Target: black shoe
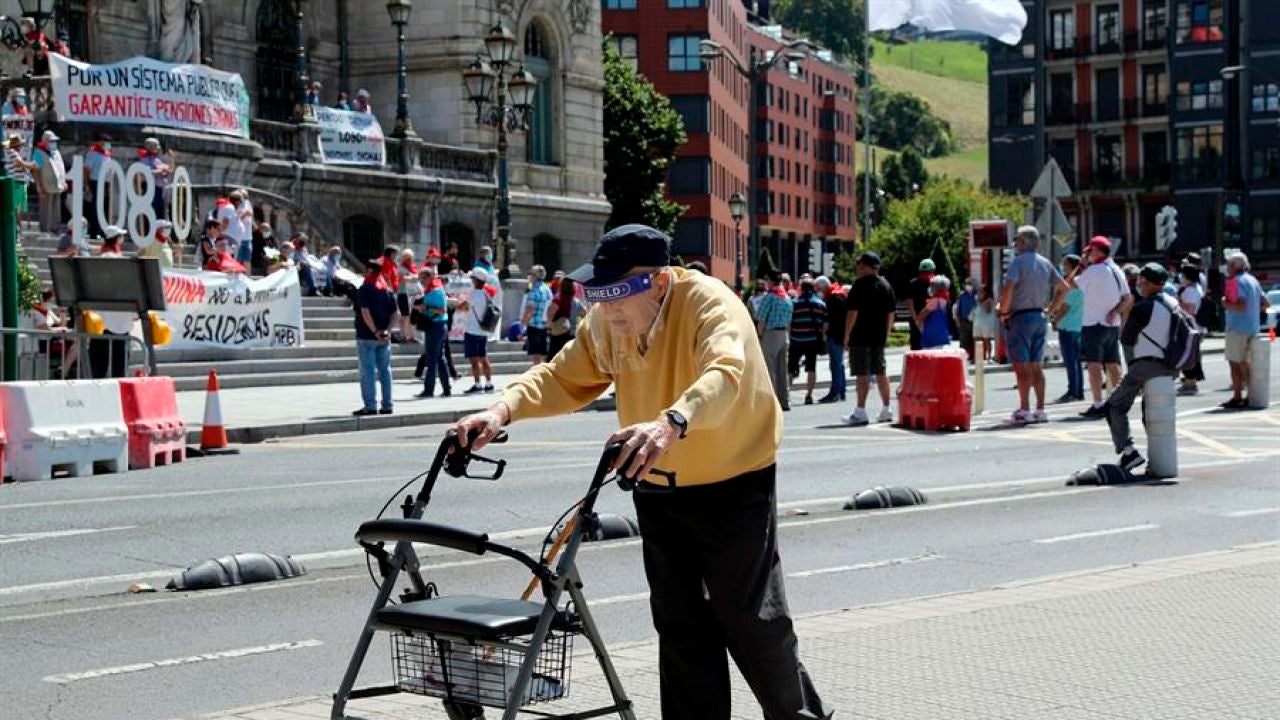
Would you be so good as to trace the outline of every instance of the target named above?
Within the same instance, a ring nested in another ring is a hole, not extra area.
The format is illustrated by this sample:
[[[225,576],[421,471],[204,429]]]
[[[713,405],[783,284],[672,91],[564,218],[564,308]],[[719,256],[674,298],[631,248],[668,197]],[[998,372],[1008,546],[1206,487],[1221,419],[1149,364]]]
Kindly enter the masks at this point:
[[[479,394],[484,392],[484,388],[479,384],[475,384],[463,393],[466,395],[470,395]]]
[[[427,390],[425,390],[413,396],[416,398],[421,399],[426,399],[434,397],[434,392]]]
[[[1129,473],[1146,463],[1146,459],[1134,448],[1130,447],[1121,455],[1119,463],[1120,467]]]
[[[452,397],[452,394],[450,390],[446,390],[441,393],[440,397],[444,398],[448,398]]]
[[[1055,404],[1065,404],[1074,401],[1076,397],[1069,393],[1065,393],[1055,401]]]
[[[841,399],[837,396],[830,395],[826,395],[821,398],[817,401],[820,404],[832,404],[838,402]]]
[[[352,415],[358,417],[362,417],[369,416],[377,414],[376,410],[368,408],[362,408],[358,410],[353,412]]]
[[[1093,419],[1104,418],[1108,414],[1104,403],[1100,405],[1092,405],[1084,411],[1080,413],[1081,417]]]
[[[394,412],[392,408],[383,408],[378,411],[378,415],[390,415]]]
[[[1234,410],[1243,409],[1248,407],[1248,401],[1242,398],[1233,398],[1220,405],[1221,409]]]
[[[812,396],[813,395],[806,395],[805,398],[804,404],[806,405],[810,405],[814,404],[814,400]]]

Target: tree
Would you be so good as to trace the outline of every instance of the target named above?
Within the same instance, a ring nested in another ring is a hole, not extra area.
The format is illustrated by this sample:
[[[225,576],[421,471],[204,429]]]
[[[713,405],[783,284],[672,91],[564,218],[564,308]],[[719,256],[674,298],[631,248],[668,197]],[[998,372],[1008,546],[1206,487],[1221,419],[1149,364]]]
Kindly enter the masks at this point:
[[[844,57],[856,58],[859,65],[865,66],[864,46],[865,26],[863,0],[776,0],[772,7],[772,20],[790,29],[803,33],[821,45]]]
[[[605,193],[613,208],[606,228],[631,223],[643,223],[672,234],[677,221],[686,208],[665,198],[664,188],[668,173],[678,149],[687,139],[682,120],[667,98],[620,56],[610,39],[603,41],[604,77],[604,113]]]
[[[41,296],[41,282],[32,267],[20,243],[17,248],[18,309],[23,312],[27,311],[40,302]]]
[[[936,116],[927,102],[913,94],[873,85],[870,92],[871,129],[868,134],[865,129],[865,118],[863,113],[859,113],[859,137],[869,137],[879,146],[897,150],[913,147],[924,157],[939,157],[951,153],[956,145],[949,123]]]
[[[890,156],[881,164],[883,188],[888,195],[896,199],[908,199],[924,188],[929,180],[929,174],[919,153],[909,146],[898,157]]]
[[[889,202],[885,219],[873,229],[868,249],[876,251],[882,259],[884,273],[896,287],[902,287],[915,273],[920,260],[931,257],[938,265],[940,271],[958,282],[967,270],[967,239],[970,220],[1002,218],[1020,222],[1027,203],[1026,198],[985,192],[964,181],[946,178],[935,180],[920,193],[907,200]]]

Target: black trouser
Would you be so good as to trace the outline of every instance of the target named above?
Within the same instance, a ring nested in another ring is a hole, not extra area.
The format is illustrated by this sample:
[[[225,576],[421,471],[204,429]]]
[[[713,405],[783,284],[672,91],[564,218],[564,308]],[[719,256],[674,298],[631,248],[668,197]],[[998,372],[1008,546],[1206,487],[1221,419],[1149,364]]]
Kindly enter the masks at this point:
[[[125,363],[126,359],[127,343],[109,338],[127,338],[127,335],[116,334],[105,330],[101,339],[89,339],[88,351],[92,378],[100,379],[125,377],[126,368]]]
[[[651,609],[660,644],[660,683],[663,720],[727,720],[730,716],[730,683],[726,650],[732,657],[760,703],[766,720],[791,720],[830,717],[798,656],[798,644],[787,607],[776,536],[775,465],[712,485],[682,488],[668,495],[638,494],[634,498],[642,535],[645,568],[651,592]]]

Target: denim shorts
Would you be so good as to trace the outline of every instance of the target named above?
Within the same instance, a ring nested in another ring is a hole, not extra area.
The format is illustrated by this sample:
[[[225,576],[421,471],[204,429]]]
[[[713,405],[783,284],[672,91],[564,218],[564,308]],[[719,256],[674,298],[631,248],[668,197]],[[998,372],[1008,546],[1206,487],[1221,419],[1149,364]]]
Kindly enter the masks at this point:
[[[1119,328],[1099,324],[1082,327],[1081,344],[1081,360],[1087,363],[1093,363],[1116,364],[1120,363]]]
[[[1006,342],[1009,359],[1014,364],[1042,364],[1047,328],[1047,323],[1042,311],[1028,311],[1013,314],[1008,320],[1006,326]]]

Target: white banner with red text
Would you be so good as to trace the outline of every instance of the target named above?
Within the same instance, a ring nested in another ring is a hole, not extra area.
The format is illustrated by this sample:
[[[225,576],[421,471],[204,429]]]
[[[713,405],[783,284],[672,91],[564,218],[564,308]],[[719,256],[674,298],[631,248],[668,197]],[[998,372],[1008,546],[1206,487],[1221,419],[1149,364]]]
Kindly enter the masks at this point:
[[[163,280],[167,308],[163,316],[172,329],[173,338],[169,346],[175,349],[190,349],[206,347],[240,348],[301,347],[304,342],[302,295],[297,271],[291,268],[279,270],[264,278],[252,279],[244,275],[202,271],[196,272],[164,271]]]
[[[76,122],[160,126],[249,138],[249,94],[241,76],[200,65],[166,63],[144,57],[135,57],[111,64],[91,64],[79,62],[57,54],[49,54],[54,99],[60,120]]]

